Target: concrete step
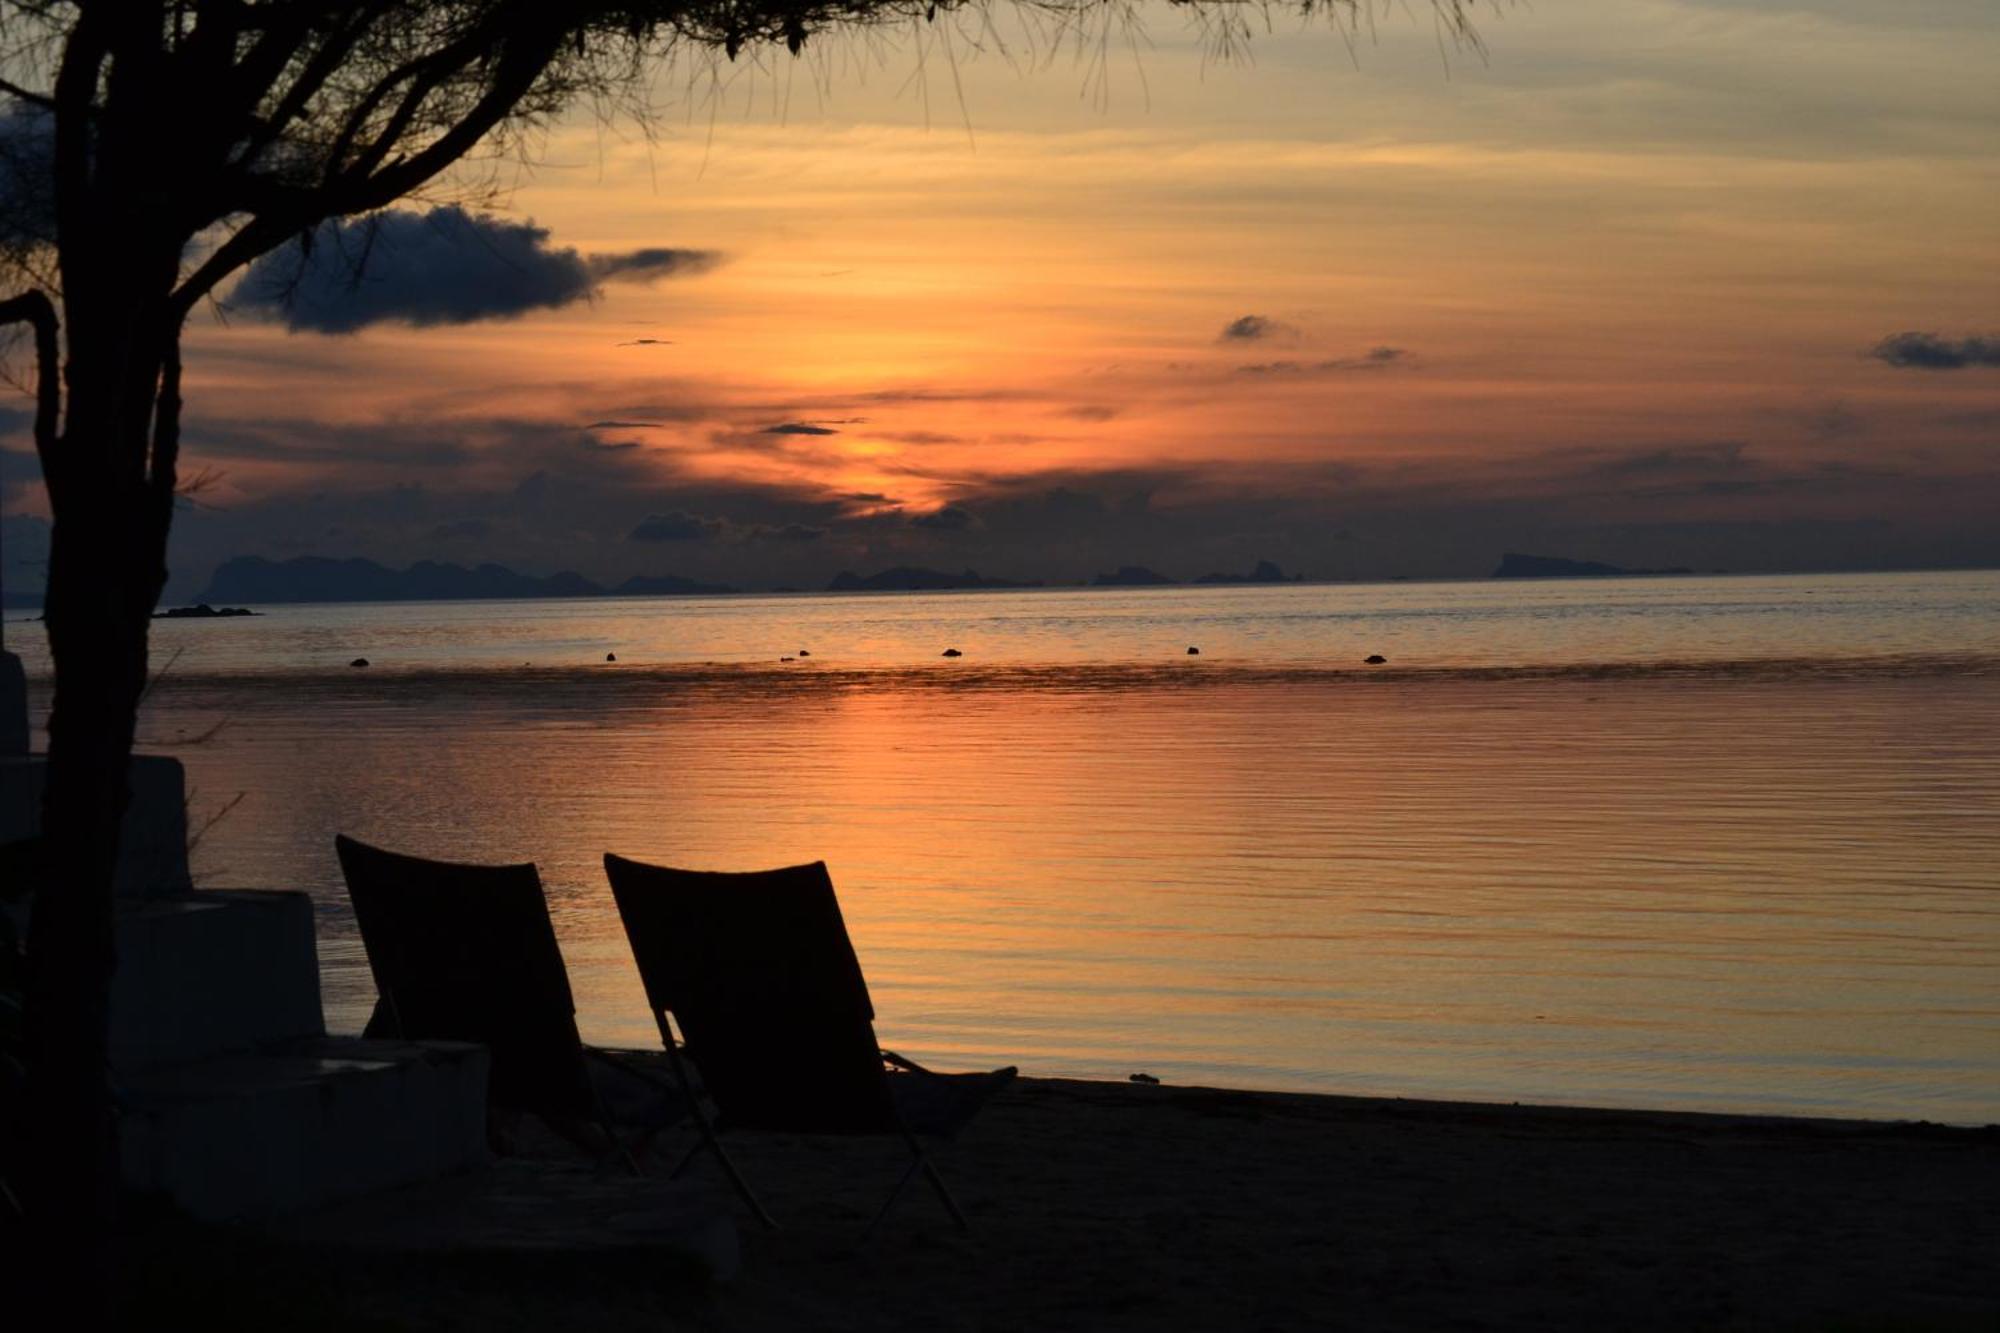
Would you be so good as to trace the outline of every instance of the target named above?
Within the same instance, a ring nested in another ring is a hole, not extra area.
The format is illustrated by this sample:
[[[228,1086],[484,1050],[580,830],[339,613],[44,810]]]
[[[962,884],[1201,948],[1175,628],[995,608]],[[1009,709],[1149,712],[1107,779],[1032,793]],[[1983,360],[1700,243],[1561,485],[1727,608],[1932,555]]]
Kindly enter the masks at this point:
[[[118,965],[113,984],[110,1041],[112,1067],[121,1073],[255,1051],[323,1036],[312,903],[303,892],[195,891],[164,897],[120,900],[116,916]]]
[[[218,1221],[265,1218],[324,1205],[330,1201],[447,1175],[486,1162],[486,1051],[462,1043],[373,1041],[322,1037],[273,1054],[238,1056],[144,1069],[121,1078],[120,1148],[126,1186],[134,1191],[161,1196],[195,1219]]]
[[[405,1255],[500,1255],[581,1257],[642,1254],[650,1265],[677,1261],[705,1280],[727,1280],[739,1273],[740,1257],[734,1199],[710,1183],[667,1180],[660,1174],[640,1177],[596,1167],[570,1152],[561,1157],[509,1157],[482,1171],[381,1193],[282,1219],[269,1226],[269,1233],[324,1254],[347,1252]]]
[[[115,886],[121,896],[186,890],[191,884],[187,852],[188,832],[184,772],[179,760],[159,755],[133,755],[128,773],[129,802],[121,828]],[[42,796],[46,778],[46,756],[33,754],[0,754],[0,843],[25,838],[39,830]]]

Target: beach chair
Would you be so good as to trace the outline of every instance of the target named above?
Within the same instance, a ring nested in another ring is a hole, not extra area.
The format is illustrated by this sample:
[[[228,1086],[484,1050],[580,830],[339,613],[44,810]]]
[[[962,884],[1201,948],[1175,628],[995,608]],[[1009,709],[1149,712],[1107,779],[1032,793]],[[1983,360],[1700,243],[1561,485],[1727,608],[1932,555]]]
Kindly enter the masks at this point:
[[[866,1229],[871,1235],[914,1176],[924,1174],[960,1230],[968,1221],[928,1157],[919,1136],[951,1137],[1017,1074],[1011,1067],[983,1074],[935,1074],[878,1046],[868,991],[824,863],[751,873],[699,872],[658,867],[607,854],[606,869],[663,1044],[692,1105],[701,1136],[673,1173],[678,1176],[704,1147],[713,1151],[735,1188],[766,1228],[776,1226],[720,1142],[720,1130],[760,1130],[820,1134],[901,1136],[912,1154],[909,1165]],[[716,1107],[711,1119],[696,1088]]]
[[[637,1174],[637,1155],[659,1130],[686,1117],[688,1099],[673,1082],[631,1067],[607,1052],[583,1045],[575,1023],[573,996],[534,864],[489,866],[441,862],[377,849],[342,835],[334,841],[380,998],[363,1036],[407,1040],[447,1040],[479,1043],[490,1050],[489,1105],[498,1111],[533,1114],[580,1147],[612,1153]],[[620,1126],[639,1131],[634,1144],[620,1140]]]

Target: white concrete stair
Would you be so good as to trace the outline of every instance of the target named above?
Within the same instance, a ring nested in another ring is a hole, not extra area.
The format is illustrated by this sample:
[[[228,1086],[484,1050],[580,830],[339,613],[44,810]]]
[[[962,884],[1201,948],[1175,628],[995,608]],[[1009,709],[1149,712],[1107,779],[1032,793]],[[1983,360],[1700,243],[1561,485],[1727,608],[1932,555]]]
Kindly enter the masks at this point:
[[[113,984],[110,1043],[113,1068],[122,1072],[273,1048],[324,1036],[311,899],[302,892],[202,891],[159,897],[121,899],[117,906],[116,938],[118,965]]]
[[[184,771],[179,761],[167,756],[134,754],[128,772],[129,803],[121,827],[115,889],[121,895],[184,891],[190,887]],[[29,837],[39,830],[42,796],[47,774],[47,758],[36,754],[0,754],[0,843]]]
[[[120,1100],[121,1163],[126,1186],[203,1220],[255,1220],[322,1206],[336,1200],[449,1175],[486,1162],[486,1051],[467,1044],[386,1042],[325,1036],[319,989],[312,901],[296,892],[200,891],[120,900],[117,917],[118,969],[114,977],[110,1036],[113,1073]]]
[[[439,1177],[486,1162],[485,1103],[488,1056],[482,1047],[457,1043],[411,1043],[324,1037],[275,1052],[152,1066],[120,1080],[120,1152],[127,1189],[164,1198],[191,1217],[214,1221],[253,1220],[320,1206],[331,1201]]]

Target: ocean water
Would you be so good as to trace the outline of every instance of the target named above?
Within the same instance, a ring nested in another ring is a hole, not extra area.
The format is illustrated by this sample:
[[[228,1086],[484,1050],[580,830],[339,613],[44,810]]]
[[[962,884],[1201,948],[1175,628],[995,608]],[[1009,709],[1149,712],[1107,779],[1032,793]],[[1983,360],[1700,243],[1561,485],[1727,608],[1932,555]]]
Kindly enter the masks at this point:
[[[200,837],[193,860],[201,883],[309,889],[321,908],[322,965],[333,1025],[357,1028],[373,995],[330,845],[336,831],[424,855],[540,863],[589,1039],[642,1045],[655,1040],[599,863],[604,851],[696,867],[746,869],[822,858],[830,865],[890,1046],[945,1068],[1013,1062],[1034,1073],[1356,1093],[1994,1122],[2000,1103],[2000,573],[1978,573],[273,607],[257,619],[159,623],[144,739],[187,762]],[[39,632],[16,622],[7,641],[45,678]]]

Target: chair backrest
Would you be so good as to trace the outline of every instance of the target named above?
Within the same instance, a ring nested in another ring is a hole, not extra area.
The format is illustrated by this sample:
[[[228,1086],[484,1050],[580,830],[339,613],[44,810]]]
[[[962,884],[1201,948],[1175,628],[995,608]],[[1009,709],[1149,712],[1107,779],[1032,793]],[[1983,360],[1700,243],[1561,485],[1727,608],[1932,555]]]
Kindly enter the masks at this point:
[[[672,1015],[723,1119],[740,1127],[831,1133],[884,1133],[898,1126],[874,1033],[867,989],[824,863],[751,873],[699,872],[652,866],[607,854],[605,866],[651,1007]]]
[[[481,1043],[491,1049],[490,1099],[495,1105],[553,1116],[589,1118],[599,1115],[575,1022],[573,999],[535,865],[480,866],[440,862],[389,852],[340,836],[334,841],[380,998],[366,1035]]]

